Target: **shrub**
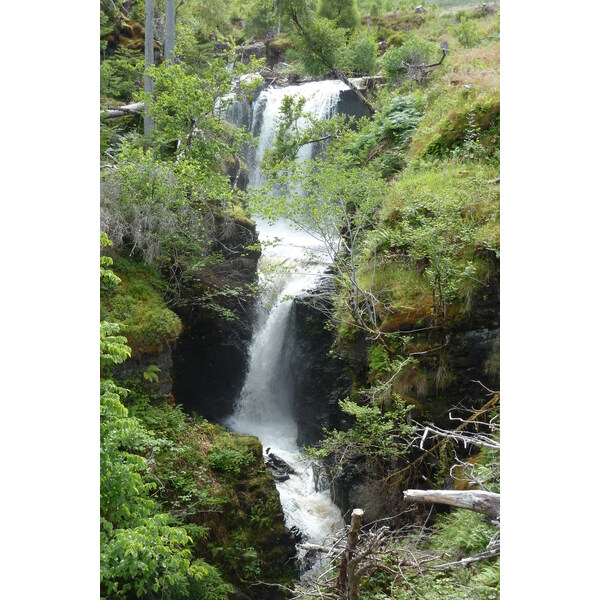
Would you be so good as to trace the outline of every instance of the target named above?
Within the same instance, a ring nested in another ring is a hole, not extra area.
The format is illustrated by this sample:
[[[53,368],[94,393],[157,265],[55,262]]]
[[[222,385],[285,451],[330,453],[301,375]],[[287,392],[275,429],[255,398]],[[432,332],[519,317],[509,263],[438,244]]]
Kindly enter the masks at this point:
[[[382,61],[383,68],[386,74],[391,81],[395,81],[406,76],[407,70],[403,63],[415,65],[418,64],[427,64],[433,61],[437,48],[434,43],[413,36],[408,38],[404,44],[400,47],[393,46],[387,50]]]
[[[484,36],[484,33],[482,29],[476,21],[465,16],[461,16],[459,25],[454,28],[454,34],[461,45],[466,48],[471,48],[476,46],[480,43]]]
[[[141,88],[143,67],[143,57],[137,52],[125,49],[118,49],[115,54],[102,60],[100,66],[100,89],[103,96],[127,102],[131,99],[135,91]]]
[[[360,18],[356,4],[356,0],[321,0],[318,10],[319,16],[323,17],[335,22],[336,26],[346,29],[353,29],[358,25]]]
[[[242,468],[248,465],[252,462],[253,458],[252,454],[246,450],[239,449],[229,446],[215,446],[210,451],[208,457],[210,467],[216,471],[220,471],[229,476],[237,476],[241,472]]]
[[[358,75],[372,75],[376,69],[378,47],[375,41],[369,36],[357,36],[350,42],[345,50],[343,61],[343,67],[348,71]]]
[[[406,34],[403,32],[395,32],[387,38],[386,42],[388,47],[401,47],[405,43],[406,39]]]

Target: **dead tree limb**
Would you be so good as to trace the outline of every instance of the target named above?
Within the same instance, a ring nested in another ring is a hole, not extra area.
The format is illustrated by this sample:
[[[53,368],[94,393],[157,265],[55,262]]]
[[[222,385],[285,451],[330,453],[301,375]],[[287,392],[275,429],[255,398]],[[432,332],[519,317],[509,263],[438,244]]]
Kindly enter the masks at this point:
[[[413,489],[404,492],[404,500],[423,503],[438,503],[466,509],[484,514],[497,521],[500,517],[500,494],[492,492],[480,491],[426,490],[419,490]]]
[[[495,557],[500,555],[500,540],[493,540],[488,546],[485,551],[483,551],[470,557],[465,558],[455,562],[447,563],[441,565],[437,565],[431,568],[437,570],[448,570],[458,566],[462,566],[465,567],[476,562]]]
[[[141,114],[144,107],[144,102],[138,102],[114,108],[103,109],[105,110],[104,115],[103,113],[104,118],[111,118],[134,114]]]
[[[406,68],[408,76],[411,80],[411,88],[412,86],[412,82],[415,81],[420,84],[430,75],[433,68],[441,65],[446,57],[450,52],[447,44],[443,43],[441,44],[442,51],[442,56],[438,62],[429,64],[412,64],[402,61],[402,65]]]

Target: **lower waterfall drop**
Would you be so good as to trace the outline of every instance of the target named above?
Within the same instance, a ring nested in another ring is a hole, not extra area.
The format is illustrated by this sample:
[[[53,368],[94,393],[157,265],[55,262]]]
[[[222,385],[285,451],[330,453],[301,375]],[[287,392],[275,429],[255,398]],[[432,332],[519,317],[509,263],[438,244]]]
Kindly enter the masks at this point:
[[[340,510],[331,500],[329,490],[318,485],[319,478],[315,471],[319,466],[305,457],[296,442],[297,428],[293,413],[294,380],[291,370],[294,337],[292,318],[293,299],[314,287],[327,267],[327,261],[313,258],[320,250],[311,236],[289,230],[282,222],[270,228],[260,221],[261,240],[270,235],[283,239],[284,243],[266,251],[261,259],[262,267],[278,262],[291,269],[293,273],[282,273],[266,285],[260,303],[260,310],[249,354],[250,360],[247,376],[234,413],[225,423],[235,431],[258,436],[265,449],[285,460],[295,471],[286,481],[278,482],[277,486],[288,528],[297,527],[306,542],[322,544],[344,526]],[[311,259],[303,258],[306,252],[311,253]]]

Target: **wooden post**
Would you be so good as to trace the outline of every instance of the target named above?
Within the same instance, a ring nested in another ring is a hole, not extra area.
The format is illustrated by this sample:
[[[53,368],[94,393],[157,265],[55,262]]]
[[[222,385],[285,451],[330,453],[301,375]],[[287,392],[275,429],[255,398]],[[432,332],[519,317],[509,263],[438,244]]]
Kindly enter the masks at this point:
[[[358,583],[355,572],[355,568],[350,568],[350,564],[355,552],[361,527],[364,510],[356,508],[352,512],[350,528],[347,535],[347,545],[341,559],[339,575],[336,585],[340,592],[341,597],[348,600],[359,600]]]

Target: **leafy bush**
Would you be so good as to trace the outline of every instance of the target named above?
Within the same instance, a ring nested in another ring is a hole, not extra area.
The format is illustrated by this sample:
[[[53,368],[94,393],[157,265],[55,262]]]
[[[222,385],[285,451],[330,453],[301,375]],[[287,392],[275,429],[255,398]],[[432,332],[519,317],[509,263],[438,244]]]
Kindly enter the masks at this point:
[[[212,469],[222,472],[230,476],[237,476],[241,472],[242,468],[248,465],[252,462],[253,458],[252,454],[245,450],[239,449],[229,446],[215,446],[210,451],[208,457],[209,463]]]
[[[342,28],[350,30],[354,29],[358,24],[360,19],[356,3],[356,0],[323,0],[319,3],[318,12],[319,16],[323,17],[331,21],[335,22],[336,26]]]
[[[327,64],[323,62],[322,55],[331,64],[339,64],[341,60],[346,43],[346,30],[335,26],[332,22],[325,18],[316,17],[312,20],[308,36],[293,35],[294,46],[307,74],[314,76],[322,76],[330,70]],[[314,53],[316,49],[320,50],[318,54]]]
[[[403,32],[395,32],[387,38],[386,42],[388,47],[401,47],[406,41],[406,34]]]
[[[484,32],[480,26],[476,21],[465,16],[461,16],[459,25],[454,28],[454,34],[461,45],[466,48],[471,48],[477,46],[482,40],[484,36]]]
[[[403,63],[414,65],[431,63],[434,58],[437,51],[436,45],[426,40],[414,36],[410,36],[401,47],[393,46],[387,50],[382,60],[382,65],[386,74],[391,81],[396,81],[406,76],[407,72],[407,68]]]
[[[377,44],[371,37],[364,35],[360,35],[353,38],[345,49],[342,63],[342,67],[347,71],[357,75],[371,75],[376,71],[377,57]]]
[[[364,122],[355,139],[349,146],[351,152],[361,157],[363,161],[371,160],[379,171],[386,176],[402,169],[406,163],[405,158],[406,146],[415,128],[421,119],[421,115],[414,100],[410,96],[398,95],[391,99],[382,110],[378,112],[372,120]]]

